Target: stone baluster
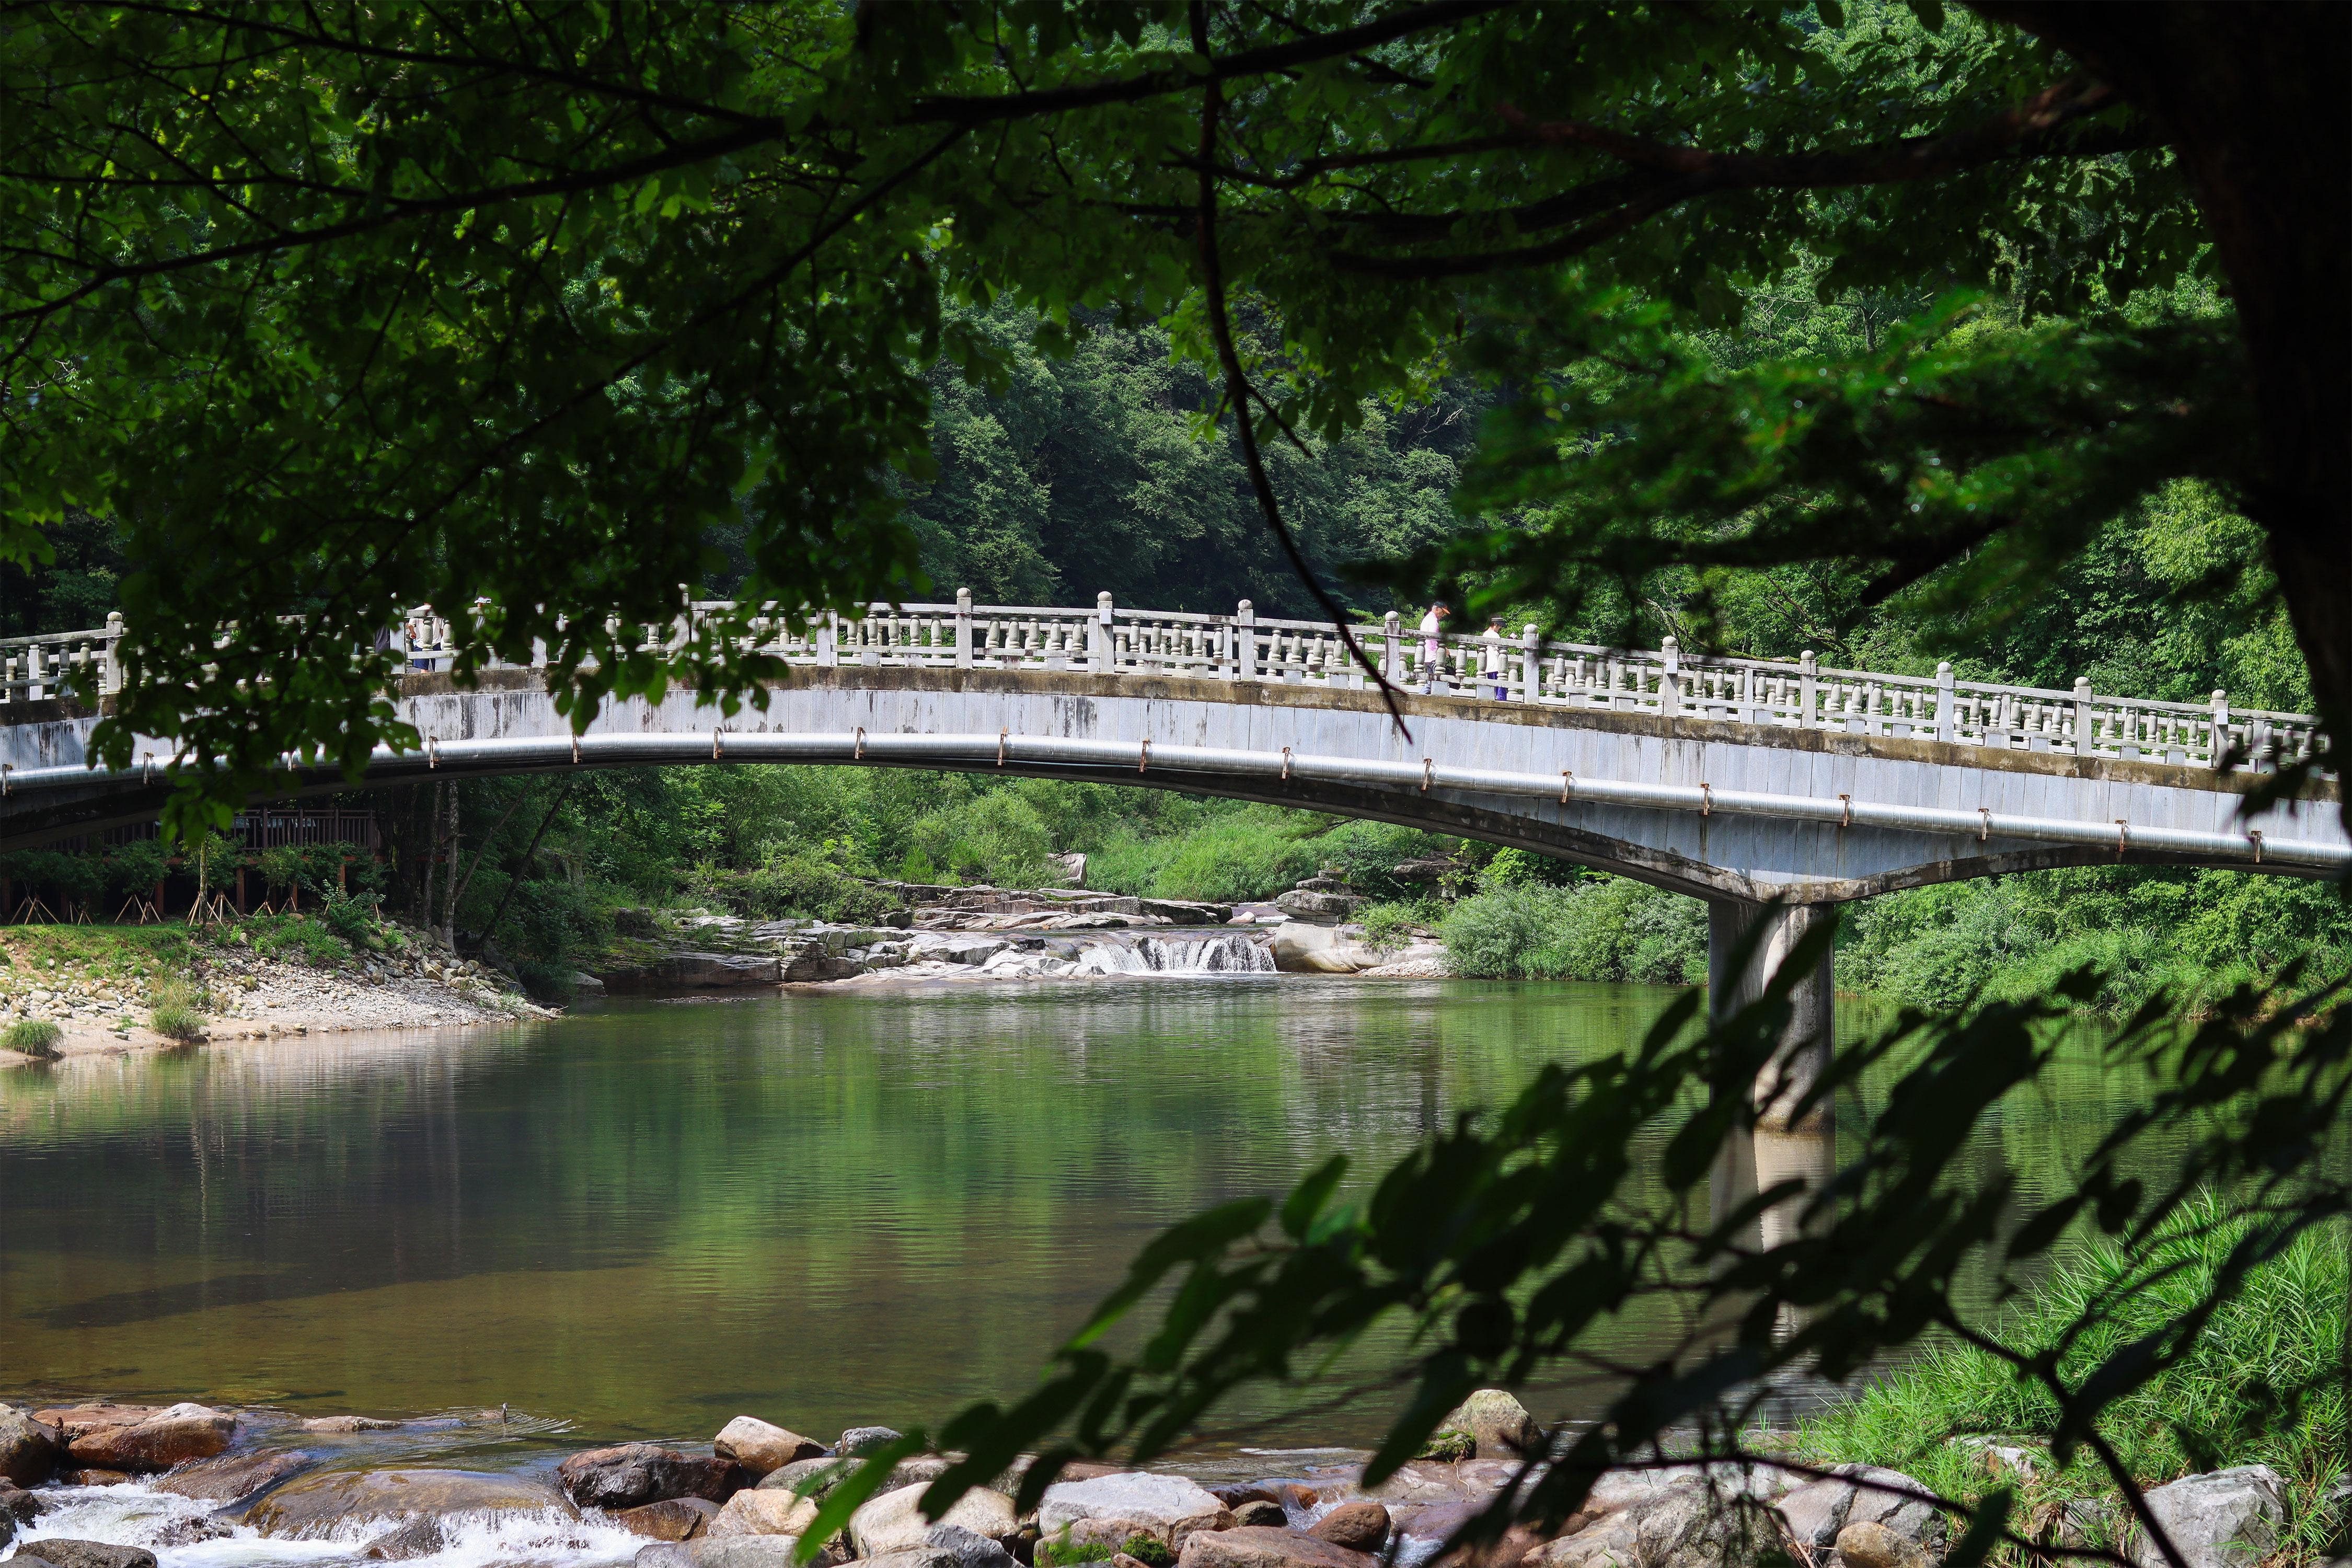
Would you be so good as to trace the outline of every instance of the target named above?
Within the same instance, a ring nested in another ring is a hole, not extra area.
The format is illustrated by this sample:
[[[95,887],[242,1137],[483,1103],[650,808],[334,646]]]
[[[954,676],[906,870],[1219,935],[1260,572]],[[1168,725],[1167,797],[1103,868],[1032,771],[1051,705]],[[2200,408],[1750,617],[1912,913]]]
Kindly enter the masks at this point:
[[[2090,755],[2095,752],[2095,739],[2093,729],[2093,700],[2091,684],[2086,678],[2078,678],[2074,684],[2074,708],[2073,711],[2074,750],[2077,755]]]
[[[1259,679],[1254,607],[1253,602],[1245,599],[1239,602],[1234,624],[1237,640],[1238,662],[1238,679],[1248,681]]]
[[[1664,717],[1676,717],[1682,712],[1682,679],[1677,638],[1670,636],[1664,639],[1662,653],[1664,661],[1659,679],[1659,710]]]
[[[1087,626],[1091,668],[1097,673],[1108,674],[1115,667],[1115,653],[1113,633],[1115,610],[1113,595],[1108,590],[1097,593],[1095,613]]]
[[[1541,695],[1541,640],[1538,627],[1533,624],[1525,624],[1520,639],[1518,679],[1517,692],[1518,701],[1529,703],[1539,701]]]
[[[1953,668],[1948,660],[1937,664],[1935,721],[1935,736],[1938,741],[1952,742],[1956,733],[1955,687]]]
[[[1818,727],[1816,704],[1818,692],[1818,678],[1816,656],[1812,650],[1805,649],[1800,655],[1799,696],[1796,724],[1801,728]]]
[[[827,610],[815,626],[816,662],[820,667],[828,668],[836,667],[838,663],[838,640],[839,620],[837,612]]]
[[[105,693],[118,693],[122,689],[123,679],[120,645],[125,632],[125,624],[120,611],[110,611],[106,619],[102,658],[100,690]]]
[[[973,664],[972,636],[972,600],[969,587],[960,587],[955,598],[953,663],[957,668],[970,668]]]
[[[1385,613],[1383,619],[1383,647],[1381,668],[1383,677],[1391,685],[1402,685],[1405,678],[1402,664],[1402,616],[1393,609]]]
[[[2209,766],[2219,771],[2225,766],[2231,743],[2231,726],[2227,695],[2225,689],[2215,689],[2210,696],[2210,711],[2208,744],[2210,749]]]

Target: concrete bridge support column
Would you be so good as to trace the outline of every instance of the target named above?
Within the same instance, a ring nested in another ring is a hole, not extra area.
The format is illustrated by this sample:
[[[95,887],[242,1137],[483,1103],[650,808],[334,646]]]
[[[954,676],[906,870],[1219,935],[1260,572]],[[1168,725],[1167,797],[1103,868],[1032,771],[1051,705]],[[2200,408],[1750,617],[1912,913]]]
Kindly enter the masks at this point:
[[[1717,1222],[1757,1193],[1786,1179],[1802,1179],[1815,1192],[1825,1184],[1833,1164],[1834,1131],[1830,1106],[1818,1104],[1798,1117],[1797,1103],[1819,1079],[1829,1062],[1833,1042],[1833,985],[1831,959],[1826,952],[1790,992],[1791,1013],[1779,1053],[1750,1089],[1757,1115],[1755,1131],[1734,1133],[1718,1155],[1710,1183],[1711,1215]],[[1834,905],[1764,905],[1725,900],[1709,901],[1709,1021],[1721,1023],[1758,998],[1796,945],[1821,923],[1834,918]],[[1795,1217],[1785,1206],[1766,1216],[1760,1235],[1750,1238],[1769,1247],[1787,1237]],[[1743,972],[1730,972],[1738,949],[1761,922],[1764,929]]]

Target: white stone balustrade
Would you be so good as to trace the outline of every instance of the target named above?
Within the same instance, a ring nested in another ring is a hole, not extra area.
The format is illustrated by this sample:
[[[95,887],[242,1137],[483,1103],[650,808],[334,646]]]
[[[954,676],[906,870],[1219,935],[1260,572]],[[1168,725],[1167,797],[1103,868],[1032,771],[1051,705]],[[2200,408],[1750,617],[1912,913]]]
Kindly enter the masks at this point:
[[[1948,664],[1931,677],[1820,668],[1810,652],[1790,662],[1685,655],[1671,637],[1655,652],[1549,641],[1529,626],[1494,649],[1481,634],[1441,635],[1434,660],[1425,657],[1426,639],[1395,615],[1349,629],[1384,678],[1407,691],[1748,724],[1937,740],[1968,746],[2265,771],[2310,755],[2319,722],[2313,715],[2232,709],[2221,691],[2201,705],[2095,694],[2085,680],[2068,691],[1956,680]],[[747,618],[744,647],[799,665],[1042,669],[1364,689],[1373,684],[1332,624],[1260,618],[1246,600],[1231,616],[1119,608],[1105,593],[1092,608],[979,605],[962,593],[950,604],[873,605],[858,616],[826,615],[802,624],[770,606]],[[98,629],[0,640],[0,707],[121,688],[121,616]],[[399,633],[403,660],[414,668],[448,669],[457,655],[457,635],[446,618],[425,616]],[[635,647],[657,654],[676,652],[706,623],[733,619],[734,605],[697,601],[677,623],[644,626]]]

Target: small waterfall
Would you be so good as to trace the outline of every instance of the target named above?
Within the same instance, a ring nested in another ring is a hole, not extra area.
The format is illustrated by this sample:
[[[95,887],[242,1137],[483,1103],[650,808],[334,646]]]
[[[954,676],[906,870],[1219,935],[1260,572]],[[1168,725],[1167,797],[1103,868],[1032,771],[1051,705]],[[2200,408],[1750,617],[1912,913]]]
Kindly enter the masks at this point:
[[[1238,934],[1221,934],[1199,938],[1165,940],[1146,935],[1132,943],[1107,942],[1087,947],[1077,958],[1074,973],[1080,974],[1272,973],[1275,968],[1270,950]]]

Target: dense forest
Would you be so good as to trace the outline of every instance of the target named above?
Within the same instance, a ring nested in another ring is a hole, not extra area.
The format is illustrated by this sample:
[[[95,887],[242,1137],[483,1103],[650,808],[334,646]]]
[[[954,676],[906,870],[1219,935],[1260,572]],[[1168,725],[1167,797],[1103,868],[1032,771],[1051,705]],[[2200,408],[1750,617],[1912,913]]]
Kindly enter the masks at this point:
[[[1083,851],[1095,887],[1202,899],[1266,898],[1322,868],[1339,868],[1386,906],[1380,918],[1441,928],[1466,973],[1682,983],[1704,973],[1704,911],[1696,901],[1526,857],[1384,826],[1148,791],[904,772],[750,767],[607,772],[569,781],[496,780],[354,795],[380,813],[391,853],[352,894],[493,950],[551,995],[612,935],[614,910],[654,903],[858,919],[882,907],[875,879],[1037,882],[1056,874],[1050,856]],[[1261,524],[1230,431],[1211,422],[1211,383],[1158,326],[1093,321],[1047,353],[1037,320],[1003,302],[965,317],[1001,349],[1003,374],[976,383],[945,365],[932,371],[933,434],[929,471],[897,477],[931,595],[968,587],[982,603],[1083,603],[1106,588],[1122,604],[1219,611],[1245,597],[1271,614],[1311,616],[1314,605]],[[1594,604],[1591,623],[1553,628],[1580,638],[1622,622],[1730,653],[1786,657],[1810,647],[1830,664],[1917,670],[1949,657],[1964,676],[2192,700],[2223,688],[2240,706],[2305,706],[2309,688],[2254,529],[2211,491],[2183,482],[2107,528],[2078,561],[1961,635],[1930,608],[1935,584],[1874,605],[1834,565],[1721,574],[1640,605]],[[2352,961],[2352,922],[2332,888],[2231,874],[2117,868],[2038,873],[1885,897],[1850,913],[1839,963],[1847,984],[1927,1005],[1948,1006],[1977,985],[2031,992],[2084,958],[2107,961],[2111,1006],[2131,1005],[2161,982],[2199,988],[2275,966],[2315,943]],[[1456,506],[1483,425],[1508,391],[1458,376],[1433,381],[1421,403],[1375,408],[1345,441],[1274,447],[1268,457],[1312,562],[1345,601],[1370,614],[1404,605],[1378,573],[1469,524]],[[103,520],[79,513],[57,532],[52,563],[0,576],[6,632],[73,628],[102,621],[126,563]],[[1847,349],[1880,331],[1902,301],[1787,294],[1753,298],[1745,329],[1704,342],[1724,363]],[[9,858],[20,882],[145,886],[152,846],[67,862],[46,851]],[[1441,904],[1385,877],[1400,859],[1452,853],[1465,867]],[[724,594],[740,573],[737,541],[712,538],[707,591]]]

